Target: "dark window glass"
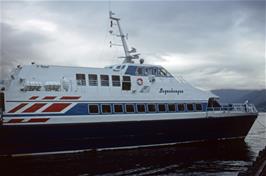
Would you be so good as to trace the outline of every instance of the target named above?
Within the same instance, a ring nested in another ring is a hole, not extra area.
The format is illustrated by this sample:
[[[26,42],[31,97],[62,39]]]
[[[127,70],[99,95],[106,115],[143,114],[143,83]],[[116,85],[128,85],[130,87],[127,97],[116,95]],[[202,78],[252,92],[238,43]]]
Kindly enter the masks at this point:
[[[168,111],[171,112],[175,112],[176,110],[175,104],[168,104]]]
[[[100,75],[101,82],[101,86],[109,86],[109,76],[107,75]]]
[[[131,113],[135,112],[134,111],[134,105],[132,104],[127,104],[125,105],[126,109],[126,112]]]
[[[187,104],[187,110],[189,111],[193,111],[193,104]]]
[[[123,76],[122,89],[123,90],[131,90],[131,81],[130,76]]]
[[[111,113],[111,105],[109,104],[103,104],[102,107],[102,113]]]
[[[98,105],[89,105],[89,112],[92,113],[99,113],[99,109]]]
[[[165,104],[158,104],[158,108],[159,112],[165,112],[166,111]]]
[[[202,111],[202,105],[200,104],[196,104],[196,110],[198,111]]]
[[[127,70],[126,70],[125,74],[131,75],[135,75],[136,73],[136,71],[137,67],[135,66],[128,66]]]
[[[140,76],[144,74],[144,68],[143,67],[139,67],[138,66],[136,75],[139,75]]]
[[[178,104],[178,111],[184,111],[185,109],[185,108],[184,104]]]
[[[115,104],[114,107],[114,112],[117,113],[122,113],[123,111],[123,106],[120,104]]]
[[[137,111],[140,112],[145,112],[145,105],[143,104],[137,104]]]
[[[120,80],[120,76],[116,75],[112,75],[112,85],[116,87],[120,87],[121,85]]]
[[[85,74],[76,74],[76,79],[77,85],[81,86],[85,86],[86,84]]]
[[[155,104],[148,104],[148,111],[151,112],[156,112],[156,108]]]
[[[95,74],[90,74],[88,75],[89,81],[89,86],[98,86],[98,84],[97,75]]]
[[[153,75],[157,76],[158,70],[155,66],[152,71],[152,75]]]

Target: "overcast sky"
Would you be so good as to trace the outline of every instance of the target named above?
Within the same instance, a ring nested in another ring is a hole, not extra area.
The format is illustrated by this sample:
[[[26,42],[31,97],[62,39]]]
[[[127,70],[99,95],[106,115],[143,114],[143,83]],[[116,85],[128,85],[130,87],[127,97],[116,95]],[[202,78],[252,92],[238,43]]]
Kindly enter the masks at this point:
[[[129,1],[125,2],[117,1],[104,1],[100,2],[84,1],[49,1],[35,2],[31,1],[13,2],[1,2],[1,74],[0,79],[5,79],[9,71],[17,65],[29,64],[33,61],[42,64],[93,67],[101,67],[122,62],[118,57],[124,55],[121,47],[109,47],[110,40],[114,43],[119,43],[118,38],[109,35],[109,27],[108,10],[112,10],[120,17],[123,31],[129,35],[128,44],[135,47],[141,53],[141,57],[145,59],[145,63],[162,65],[176,76],[181,75],[193,85],[207,90],[222,88],[260,89],[265,88],[265,11],[265,1],[217,1],[201,1]]]

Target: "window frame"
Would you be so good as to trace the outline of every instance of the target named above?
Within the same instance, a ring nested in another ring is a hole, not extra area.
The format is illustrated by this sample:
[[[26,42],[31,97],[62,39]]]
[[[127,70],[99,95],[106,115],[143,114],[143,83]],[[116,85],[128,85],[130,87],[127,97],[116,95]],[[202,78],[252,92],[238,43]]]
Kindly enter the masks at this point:
[[[117,104],[113,104],[113,113],[116,114],[121,114],[125,112],[123,104],[119,104],[121,103]],[[115,110],[115,106],[117,105],[121,105],[122,109],[122,112],[116,112]]]
[[[86,86],[86,81],[87,83],[86,79],[86,75],[82,73],[76,73],[76,85],[79,86]],[[78,76],[82,76],[83,77],[84,75],[84,79],[78,79]],[[79,83],[80,80],[80,85]]]
[[[167,103],[167,112],[172,113],[173,113],[177,111],[177,108],[176,103]],[[169,109],[169,105],[174,105],[174,111],[170,111]]]
[[[203,107],[201,103],[195,103],[195,110],[199,112],[199,111],[203,111]],[[201,109],[200,110],[197,108],[197,104],[198,106],[199,104]]]
[[[104,75],[100,75],[100,82],[102,87],[109,87],[110,86],[110,82],[109,75]],[[105,77],[106,76],[107,76],[108,79],[105,80],[101,78]],[[105,81],[107,83],[108,84],[104,85]]]
[[[121,87],[121,82],[120,75],[111,75],[112,82],[112,86],[115,87]],[[118,79],[119,80],[114,80],[114,77],[117,77]],[[114,83],[119,83],[119,85],[115,85]]]
[[[148,103],[147,106],[147,112],[150,113],[156,113],[157,112],[156,103]],[[154,107],[155,111],[150,111],[149,109],[149,105],[154,105]]]
[[[100,109],[99,104],[88,104],[88,113],[91,114],[100,114],[101,110]],[[98,109],[98,113],[92,113],[90,110],[90,106],[93,106],[96,105]]]
[[[163,112],[167,112],[166,104],[164,103],[158,103],[157,106],[157,111],[161,113]],[[164,105],[164,111],[160,111],[160,107],[158,106],[163,105]]]
[[[131,80],[131,76],[123,76],[122,79],[122,90],[125,91],[130,91],[132,86]],[[125,89],[125,85],[128,84],[128,87],[126,85],[127,89]],[[125,80],[124,78],[129,78],[129,80]],[[129,89],[127,88],[129,87]]]
[[[186,106],[186,110],[187,112],[191,112],[195,111],[193,104],[194,103],[187,103]],[[189,109],[190,105],[192,108],[193,109]]]
[[[124,104],[125,113],[131,113],[131,114],[136,112],[135,106],[136,105],[132,103],[126,104],[128,103]],[[132,105],[133,107],[133,112],[128,112],[127,109],[127,105]]]
[[[176,107],[179,113],[180,112],[185,112],[186,110],[186,105],[183,103],[178,103]],[[183,110],[181,110],[179,109],[179,105],[182,105],[183,106]]]
[[[104,114],[112,114],[112,105],[110,104],[102,104],[100,105],[101,107],[101,113]],[[103,106],[106,106],[104,105],[109,105],[110,109],[110,112],[103,112]]]
[[[88,85],[91,86],[98,86],[99,85],[98,82],[98,75],[96,74],[88,74]],[[96,76],[96,79],[95,80],[91,80],[90,77],[91,76]],[[92,83],[96,82],[95,83],[97,84],[90,84]],[[90,82],[93,81],[95,82]]]
[[[139,113],[146,113],[147,111],[147,109],[145,103],[137,103],[136,106],[136,112]],[[143,105],[144,107],[144,111],[143,112],[139,111],[138,106],[139,105]]]

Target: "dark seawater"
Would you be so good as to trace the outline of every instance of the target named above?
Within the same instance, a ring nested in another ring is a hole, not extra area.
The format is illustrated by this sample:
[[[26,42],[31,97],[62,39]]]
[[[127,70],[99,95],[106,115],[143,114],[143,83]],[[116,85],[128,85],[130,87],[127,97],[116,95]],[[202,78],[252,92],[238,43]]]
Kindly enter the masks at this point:
[[[106,176],[135,175],[175,175],[179,176],[188,175],[204,175],[213,176],[211,175],[227,176],[238,175],[239,172],[246,170],[248,166],[252,164],[258,154],[266,145],[266,113],[261,113],[252,128],[249,134],[244,141],[238,140],[230,140],[206,142],[158,147],[126,150],[100,151],[94,151],[82,153],[53,155],[47,156],[22,157],[18,158],[0,158],[0,176],[17,175],[75,175],[79,176],[96,175]]]

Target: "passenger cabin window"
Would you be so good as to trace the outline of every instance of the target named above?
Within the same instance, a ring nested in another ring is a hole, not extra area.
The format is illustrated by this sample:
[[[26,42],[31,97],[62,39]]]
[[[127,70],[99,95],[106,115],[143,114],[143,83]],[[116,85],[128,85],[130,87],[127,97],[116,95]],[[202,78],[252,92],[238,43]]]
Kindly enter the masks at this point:
[[[202,106],[203,105],[199,104],[194,105],[196,106],[196,110],[198,111],[202,111]]]
[[[194,104],[187,104],[187,110],[189,111],[193,111],[194,110],[193,105]]]
[[[102,113],[105,114],[111,113],[111,105],[109,104],[103,104],[101,105],[102,111]]]
[[[109,86],[109,76],[107,75],[100,75],[101,82],[101,86]]]
[[[123,105],[121,104],[114,104],[114,112],[117,113],[123,113]]]
[[[95,74],[90,74],[88,75],[89,81],[89,86],[98,86],[98,84],[97,75]]]
[[[156,112],[156,108],[155,104],[148,104],[148,112]]]
[[[112,75],[112,86],[116,87],[120,87],[121,85],[120,80],[120,76],[116,75]]]
[[[126,109],[125,107],[127,113],[134,113],[135,112],[134,107],[134,105],[132,104],[127,104],[125,105]]]
[[[165,112],[166,110],[165,104],[158,104],[158,108],[159,112]]]
[[[123,90],[131,90],[131,81],[130,76],[123,76],[122,89]]]
[[[137,111],[140,112],[145,112],[145,105],[143,104],[137,104]]]
[[[178,111],[179,111],[183,112],[185,109],[185,108],[184,104],[178,104]]]
[[[175,112],[176,111],[176,107],[175,104],[168,104],[168,112]]]
[[[86,84],[85,74],[76,74],[76,81],[78,86],[85,86]]]
[[[91,105],[89,105],[89,113],[94,114],[98,114],[99,112],[99,106],[95,104],[96,105],[93,104]]]

